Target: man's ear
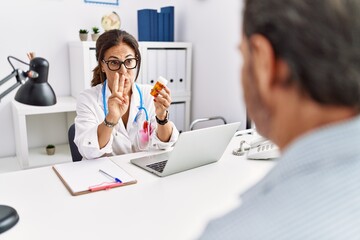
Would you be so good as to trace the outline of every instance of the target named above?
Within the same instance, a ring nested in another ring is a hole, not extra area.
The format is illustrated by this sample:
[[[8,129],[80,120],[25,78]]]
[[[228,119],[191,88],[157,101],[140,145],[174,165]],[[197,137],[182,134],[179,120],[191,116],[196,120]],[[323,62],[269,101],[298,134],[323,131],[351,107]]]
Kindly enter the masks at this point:
[[[272,46],[269,40],[260,34],[254,34],[249,38],[250,52],[252,63],[253,73],[257,83],[259,92],[264,99],[264,100],[270,97],[271,93],[271,89],[273,86],[275,80],[276,68],[275,69],[276,61],[275,54]]]
[[[288,64],[282,59],[276,58],[274,50],[269,40],[265,36],[258,34],[254,34],[250,39],[250,46],[252,58],[253,69],[256,80],[257,78],[257,83],[261,92],[262,96],[267,96],[262,94],[268,93],[272,94],[272,90],[276,87],[283,87],[287,85],[290,74],[290,70]]]

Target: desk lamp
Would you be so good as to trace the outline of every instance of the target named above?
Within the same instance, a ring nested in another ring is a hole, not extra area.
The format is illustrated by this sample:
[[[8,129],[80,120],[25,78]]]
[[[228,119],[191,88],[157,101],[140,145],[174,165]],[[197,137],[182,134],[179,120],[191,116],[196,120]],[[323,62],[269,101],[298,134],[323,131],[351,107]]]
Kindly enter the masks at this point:
[[[28,105],[43,106],[48,106],[56,104],[56,97],[54,91],[47,81],[48,76],[49,64],[46,59],[37,57],[31,59],[29,64],[9,55],[8,60],[13,69],[13,72],[0,81],[0,86],[14,77],[16,78],[16,83],[0,94],[0,101],[6,95],[19,86],[22,85],[17,92],[15,96],[15,100]],[[14,226],[19,220],[19,216],[16,210],[10,206],[0,205],[0,234]],[[30,66],[29,70],[25,72],[19,69],[15,69],[10,59],[14,59],[25,64]]]
[[[20,85],[22,85],[17,92],[15,96],[15,100],[21,103],[38,106],[48,106],[56,104],[56,97],[54,92],[52,88],[47,81],[48,77],[49,64],[47,60],[43,58],[37,57],[31,59],[29,64],[26,63],[9,55],[8,60],[13,69],[12,73],[0,81],[0,86],[12,78],[16,77],[17,82],[2,93],[0,95],[0,102],[2,98]],[[10,60],[12,58],[30,66],[29,70],[25,72],[19,69],[15,69]]]

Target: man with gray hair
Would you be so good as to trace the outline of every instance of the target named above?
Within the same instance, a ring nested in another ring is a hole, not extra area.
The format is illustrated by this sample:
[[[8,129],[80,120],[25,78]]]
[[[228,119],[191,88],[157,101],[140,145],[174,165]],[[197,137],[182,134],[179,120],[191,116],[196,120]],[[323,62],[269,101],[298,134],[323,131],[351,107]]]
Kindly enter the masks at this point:
[[[250,118],[254,121],[260,133],[274,142],[280,147],[282,155],[277,164],[262,180],[241,196],[241,205],[224,216],[211,222],[204,231],[200,239],[288,239],[294,240],[325,239],[360,239],[360,84],[360,0],[245,0],[243,27],[243,35],[240,46],[244,61],[242,68],[242,82],[245,100]]]

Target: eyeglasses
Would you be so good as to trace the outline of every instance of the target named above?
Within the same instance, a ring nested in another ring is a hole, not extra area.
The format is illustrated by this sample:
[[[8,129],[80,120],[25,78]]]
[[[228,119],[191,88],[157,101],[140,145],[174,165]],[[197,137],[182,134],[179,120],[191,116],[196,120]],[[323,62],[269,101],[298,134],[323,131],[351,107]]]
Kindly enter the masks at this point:
[[[106,64],[107,64],[109,70],[114,71],[118,71],[121,67],[122,64],[124,64],[125,68],[128,69],[132,69],[136,68],[137,64],[137,59],[135,58],[128,58],[123,61],[117,60],[107,60],[109,61],[101,60]]]

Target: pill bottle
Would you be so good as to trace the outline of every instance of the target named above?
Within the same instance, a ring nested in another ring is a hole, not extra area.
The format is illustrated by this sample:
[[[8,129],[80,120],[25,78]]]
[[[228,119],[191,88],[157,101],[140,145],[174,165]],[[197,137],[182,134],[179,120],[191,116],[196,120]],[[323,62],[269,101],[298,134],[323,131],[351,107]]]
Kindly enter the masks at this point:
[[[152,96],[157,97],[159,92],[166,86],[168,81],[163,77],[159,76],[159,77],[156,83],[152,89],[150,93]]]

